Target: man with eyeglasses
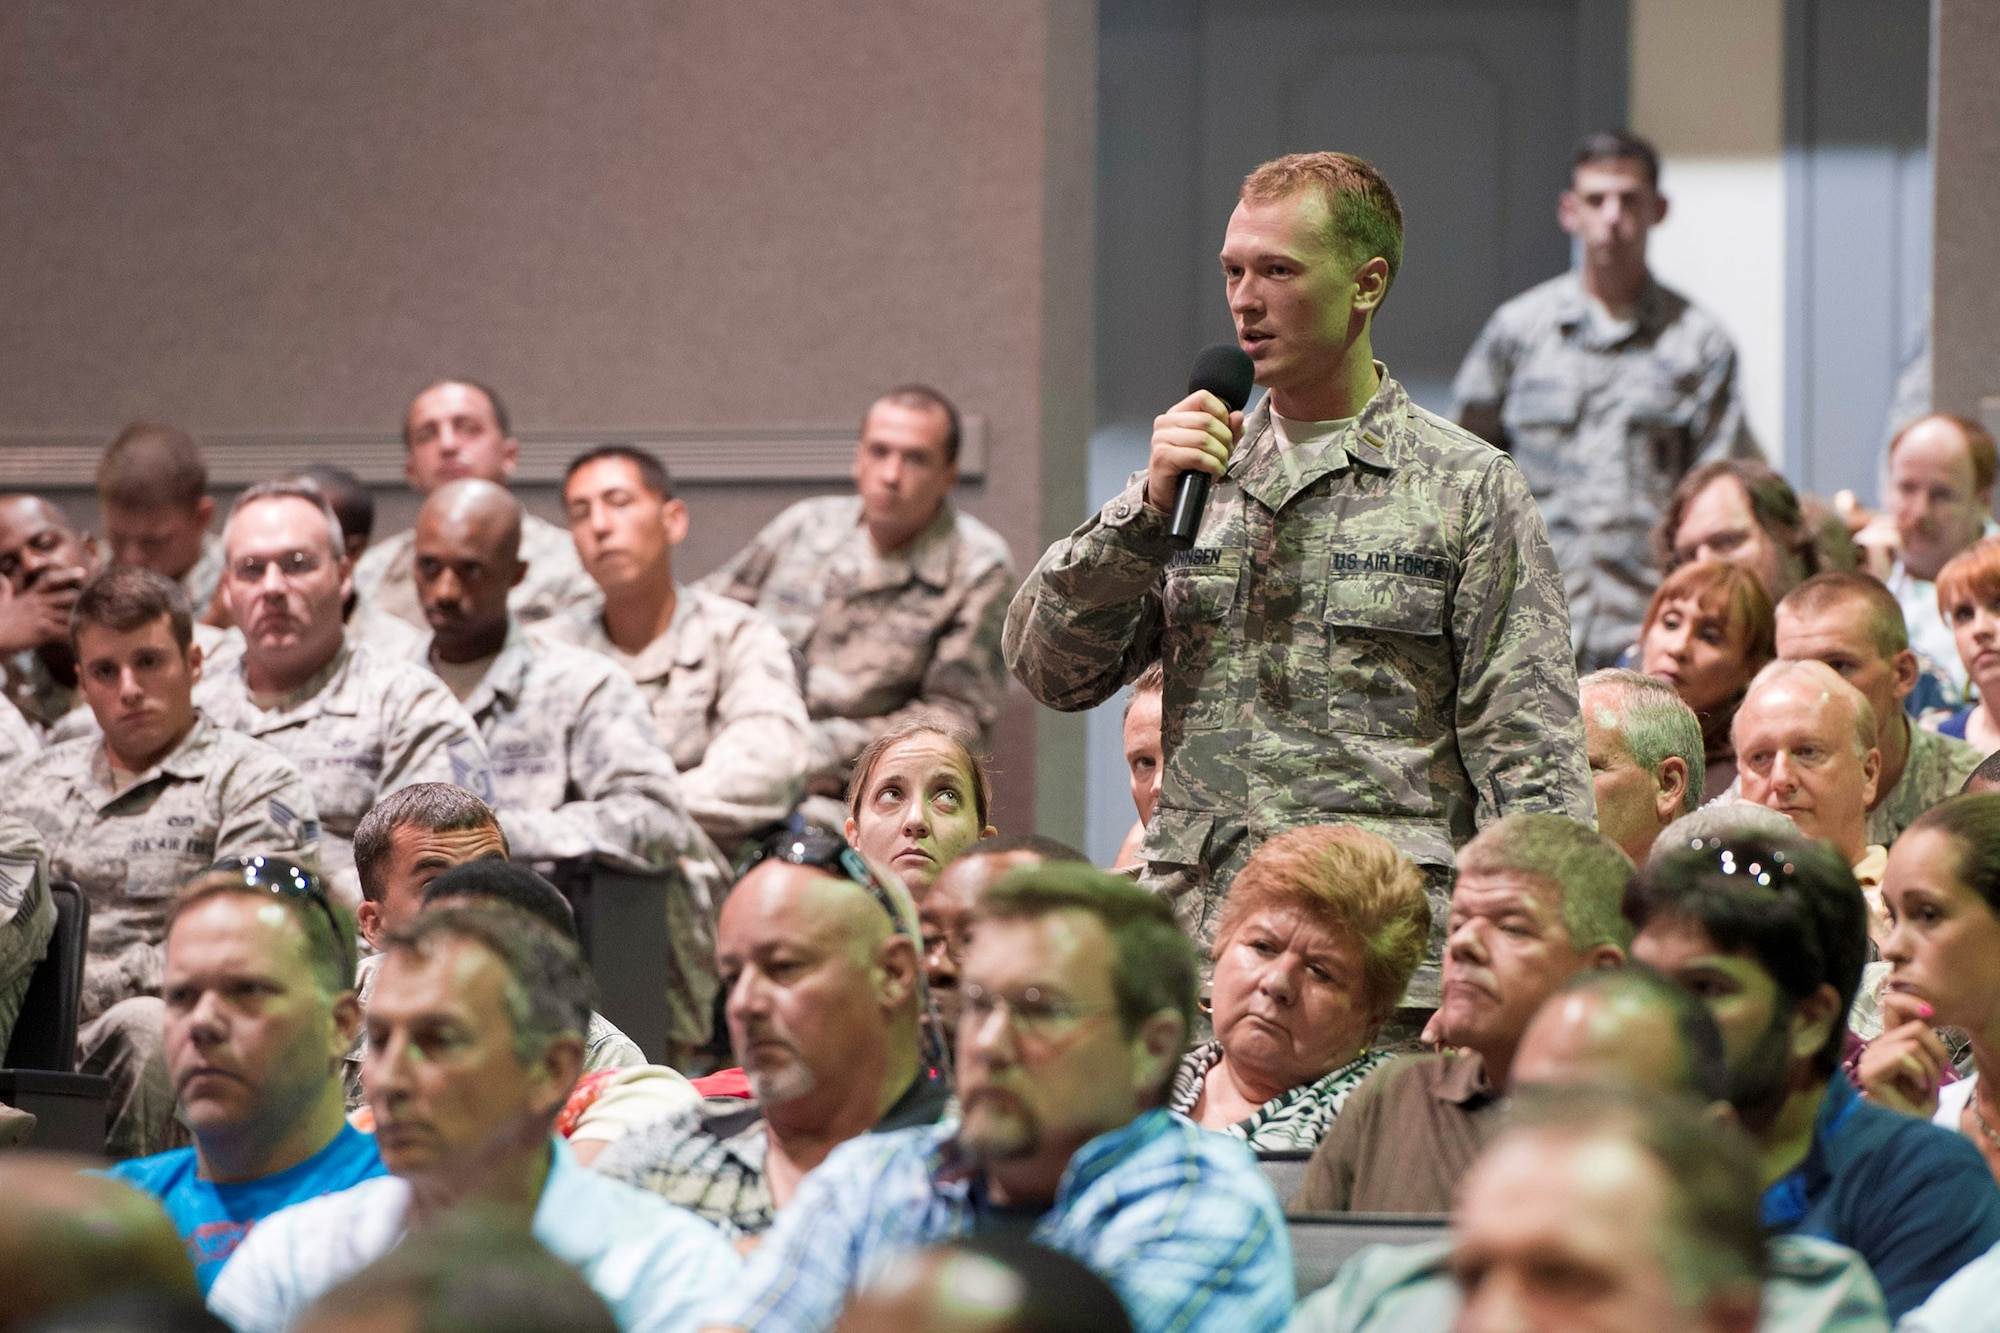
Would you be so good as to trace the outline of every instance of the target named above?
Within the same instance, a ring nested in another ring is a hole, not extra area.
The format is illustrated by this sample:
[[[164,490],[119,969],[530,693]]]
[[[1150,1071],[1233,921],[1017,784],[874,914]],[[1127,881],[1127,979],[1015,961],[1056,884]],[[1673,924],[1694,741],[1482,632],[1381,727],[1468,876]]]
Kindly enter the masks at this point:
[[[227,862],[193,880],[176,898],[167,923],[163,985],[166,1056],[180,1111],[194,1138],[193,1146],[121,1163],[110,1173],[158,1198],[179,1232],[203,1292],[258,1220],[296,1202],[346,1188],[384,1173],[373,1137],[348,1127],[338,1070],[340,1057],[360,1028],[352,922],[328,903],[317,878],[293,862],[256,856]]]
[[[192,703],[203,663],[185,596],[174,582],[143,568],[117,567],[95,577],[80,592],[70,629],[82,693],[102,734],[61,742],[2,777],[11,812],[33,824],[46,842],[51,876],[76,882],[92,905],[80,1011],[79,1055],[82,1071],[110,1076],[113,1086],[108,1151],[116,1158],[171,1147],[173,1098],[161,1057],[159,999],[165,925],[175,890],[220,857],[262,853],[310,861],[317,853],[318,827],[314,797],[296,765],[269,745],[212,724]]]
[[[202,680],[195,701],[218,724],[257,738],[288,755],[307,776],[323,828],[322,870],[329,892],[345,905],[361,898],[350,843],[359,820],[381,797],[416,782],[451,782],[487,798],[491,793],[487,750],[473,721],[436,676],[347,636],[341,612],[351,579],[339,521],[319,488],[300,482],[269,482],[250,487],[236,500],[225,528],[226,565],[223,590],[244,640],[240,659]]]
[[[412,401],[403,424],[406,478],[413,490],[426,497],[448,482],[470,477],[505,486],[516,472],[519,451],[504,404],[494,390],[470,380],[446,379],[427,386]],[[602,601],[597,586],[583,569],[566,529],[529,514],[523,521],[521,552],[527,570],[510,595],[510,607],[522,622],[534,622],[574,610],[592,614]],[[354,586],[363,610],[398,617],[421,629],[428,629],[413,579],[414,531],[407,531],[381,541],[354,562]]]
[[[629,1132],[596,1161],[598,1171],[683,1205],[735,1236],[760,1236],[834,1146],[858,1135],[937,1123],[951,1093],[941,1062],[927,1056],[922,1043],[923,992],[911,903],[886,885],[836,834],[812,830],[776,835],[730,892],[721,914],[718,955],[731,1040],[757,1099],[716,1098]]]
[[[960,1122],[850,1139],[807,1178],[712,1319],[715,1325],[771,1333],[828,1329],[857,1287],[896,1255],[973,1233],[1013,1233],[1077,1258],[1113,1285],[1140,1333],[1256,1333],[1283,1327],[1294,1299],[1291,1254],[1278,1201],[1242,1143],[1203,1131],[1161,1107],[1195,1011],[1197,962],[1167,903],[1124,879],[1080,865],[1047,864],[1006,877],[983,893],[965,964],[958,1043]]]

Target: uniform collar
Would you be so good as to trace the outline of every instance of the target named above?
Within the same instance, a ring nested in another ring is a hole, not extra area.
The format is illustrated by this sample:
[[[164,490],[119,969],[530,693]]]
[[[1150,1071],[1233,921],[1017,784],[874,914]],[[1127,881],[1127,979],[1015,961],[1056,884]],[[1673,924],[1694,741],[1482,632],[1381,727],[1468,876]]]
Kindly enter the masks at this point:
[[[253,719],[252,728],[278,720],[295,721],[324,714],[339,715],[357,715],[359,710],[354,702],[341,697],[340,684],[358,647],[344,633],[340,646],[332,658],[304,684],[280,697],[269,710],[261,710],[256,707],[247,679],[247,656],[239,657],[236,663],[237,683],[243,691]]]
[[[200,781],[209,771],[198,754],[207,747],[214,729],[213,724],[197,710],[194,724],[176,746],[165,756],[122,787],[114,787],[114,778],[105,744],[101,741],[91,746],[88,776],[93,790],[89,793],[100,812],[128,793],[163,776],[186,781]]]
[[[953,540],[956,534],[956,515],[948,497],[941,501],[937,513],[929,525],[901,550],[885,555],[876,551],[861,516],[858,496],[855,501],[856,538],[861,559],[857,577],[857,591],[879,591],[906,586],[913,581],[920,581],[935,590],[949,586],[954,553]]]
[[[1570,270],[1557,292],[1556,320],[1567,336],[1578,337],[1586,345],[1602,350],[1609,350],[1641,334],[1654,337],[1673,321],[1674,298],[1649,272],[1631,314],[1606,327],[1593,311],[1593,300],[1584,289],[1581,270]]]
[[[1351,461],[1380,472],[1394,472],[1391,442],[1399,438],[1410,403],[1401,385],[1390,377],[1384,363],[1373,363],[1381,384],[1350,425],[1327,439],[1305,445],[1281,444],[1272,418],[1271,397],[1267,392],[1245,420],[1243,445],[1233,453],[1227,474],[1246,493],[1275,512],[1322,478],[1346,468]],[[1280,461],[1277,450],[1293,449],[1290,460]]]
[[[503,645],[478,683],[462,702],[467,713],[477,718],[498,701],[510,710],[517,705],[525,690],[526,679],[534,660],[534,647],[516,618],[510,615]],[[427,671],[432,670],[433,638],[424,642],[419,661]]]

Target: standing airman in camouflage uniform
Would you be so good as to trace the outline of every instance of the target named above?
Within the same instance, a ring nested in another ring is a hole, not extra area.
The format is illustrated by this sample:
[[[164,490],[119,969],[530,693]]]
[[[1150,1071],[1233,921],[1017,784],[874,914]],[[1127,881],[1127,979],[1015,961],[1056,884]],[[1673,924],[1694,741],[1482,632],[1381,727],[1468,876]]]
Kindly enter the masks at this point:
[[[1762,457],[1743,420],[1733,343],[1716,319],[1653,280],[1646,264],[1646,232],[1666,215],[1654,150],[1642,140],[1623,134],[1598,134],[1583,143],[1558,212],[1563,228],[1583,241],[1583,267],[1544,282],[1505,304],[1491,317],[1460,369],[1454,387],[1459,422],[1512,454],[1545,518],[1566,587],[1577,659],[1586,670],[1612,665],[1634,640],[1658,577],[1649,540],[1682,477],[1698,463],[1722,456]]]
[[[958,479],[959,420],[955,408],[933,389],[907,385],[878,398],[865,417],[853,469],[858,495],[802,500],[778,516],[703,586],[753,606],[771,618],[806,663],[805,697],[812,722],[809,788],[818,797],[842,797],[853,761],[870,741],[901,722],[938,714],[989,742],[1007,690],[999,639],[1015,574],[1006,542],[986,525],[953,509],[946,498]]]
[[[219,728],[195,711],[192,698],[202,661],[184,596],[170,579],[136,567],[117,567],[94,578],[78,599],[72,620],[84,694],[102,734],[57,743],[1,778],[10,792],[10,810],[32,823],[46,845],[52,875],[78,883],[91,907],[79,1040],[81,1068],[113,1079],[112,1142],[117,1155],[159,1149],[171,1120],[172,1097],[160,1060],[160,988],[165,922],[178,887],[225,856],[275,854],[313,863],[318,829],[313,799],[299,770],[275,749]]]
[[[1010,667],[1041,702],[1068,711],[1100,704],[1157,658],[1164,662],[1162,789],[1142,846],[1147,884],[1173,896],[1184,926],[1206,946],[1231,879],[1263,839],[1300,825],[1345,821],[1385,835],[1426,869],[1437,923],[1443,925],[1455,847],[1501,816],[1526,810],[1591,817],[1591,790],[1561,586],[1541,520],[1513,463],[1490,446],[1417,407],[1371,356],[1369,327],[1401,257],[1401,215],[1389,186],[1365,161],[1317,152],[1279,159],[1251,173],[1229,226],[1221,260],[1238,336],[1269,393],[1245,421],[1209,392],[1194,393],[1156,420],[1149,470],[1042,558],[1012,603],[1005,640]],[[1180,475],[1194,467],[1218,475],[1194,548],[1177,553],[1167,541],[1167,516]],[[1411,985],[1410,1003],[1435,1004],[1435,966]]]
[[[34,972],[45,955],[57,919],[48,886],[46,842],[32,825],[12,815],[0,815],[0,1056],[4,1056]]]
[[[524,569],[518,555],[522,508],[503,488],[475,478],[438,487],[420,510],[415,529],[415,585],[434,633],[419,660],[446,682],[477,721],[492,760],[493,803],[514,859],[539,863],[578,858],[637,873],[668,876],[668,926],[674,954],[668,974],[670,1034],[678,1049],[693,1050],[709,1038],[715,993],[714,916],[726,865],[691,819],[680,794],[678,775],[637,688],[616,664],[592,652],[527,633],[508,613],[507,594]]]
[[[63,511],[36,495],[0,495],[0,579],[7,585],[0,589],[0,655],[4,655],[5,690],[10,701],[44,744],[58,721],[79,706],[73,653],[69,636],[69,614],[82,585],[99,563],[95,539],[81,532]]]
[[[222,589],[244,638],[241,653],[228,668],[203,677],[195,701],[217,724],[250,735],[281,751],[297,765],[312,790],[322,827],[322,872],[330,892],[351,906],[361,900],[351,855],[351,834],[362,816],[381,796],[415,782],[452,782],[485,797],[491,793],[487,752],[474,723],[441,682],[413,663],[383,656],[368,645],[347,641],[340,610],[350,582],[338,521],[319,490],[297,482],[254,485],[238,499],[224,531],[230,561]]]
[[[426,495],[448,481],[477,476],[504,486],[516,470],[519,444],[512,438],[505,408],[494,391],[468,381],[444,380],[427,387],[413,400],[404,424],[407,478],[414,490]],[[536,622],[571,610],[596,608],[600,599],[595,585],[582,569],[565,530],[530,514],[524,518],[520,555],[527,565],[526,575],[510,596],[510,609],[522,622]],[[405,531],[370,548],[353,566],[354,587],[362,609],[396,616],[428,632],[412,579],[414,533]]]
[[[674,582],[671,548],[686,536],[689,515],[657,458],[628,446],[607,446],[578,457],[569,467],[563,491],[578,552],[606,596],[602,613],[568,615],[548,622],[545,631],[610,658],[631,677],[648,700],[661,739],[673,756],[690,813],[723,851],[733,854],[750,837],[784,820],[804,791],[810,743],[808,718],[791,649],[775,626],[760,613],[731,598]]]

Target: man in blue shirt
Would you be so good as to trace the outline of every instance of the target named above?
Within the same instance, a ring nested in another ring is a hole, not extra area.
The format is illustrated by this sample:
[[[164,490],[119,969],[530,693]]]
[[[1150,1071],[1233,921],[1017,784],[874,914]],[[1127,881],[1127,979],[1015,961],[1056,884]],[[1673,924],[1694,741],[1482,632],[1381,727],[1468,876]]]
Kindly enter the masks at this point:
[[[1818,1236],[1857,1249],[1875,1272],[1892,1318],[1923,1302],[1940,1283],[2000,1241],[2000,1193],[1977,1148],[1955,1133],[1862,1101],[1838,1068],[1846,1024],[1866,956],[1866,906],[1850,868],[1824,843],[1748,838],[1703,840],[1648,865],[1628,893],[1627,911],[1638,931],[1632,956],[1672,976],[1704,999],[1723,1034],[1736,1111],[1760,1149],[1763,1223],[1774,1232]]]
[[[958,1040],[962,1123],[861,1136],[841,1145],[805,1180],[710,1321],[758,1333],[814,1333],[832,1327],[846,1299],[898,1255],[928,1244],[977,1232],[1024,1236],[1083,1261],[1116,1289],[1139,1333],[1258,1333],[1285,1325],[1294,1292],[1289,1242],[1277,1200],[1244,1145],[1160,1108],[1165,1089],[1182,1053],[1196,1001],[1196,961],[1166,902],[1129,882],[1082,865],[1050,862],[1007,877],[981,894],[963,972]]]
[[[347,1126],[339,1070],[362,1019],[355,992],[353,926],[327,901],[316,877],[279,858],[255,858],[200,875],[183,890],[168,921],[162,986],[165,1048],[180,1112],[194,1135],[195,1146],[119,1163],[110,1174],[158,1197],[185,1244],[204,1293],[255,1222],[282,1208],[383,1174],[374,1139]]]

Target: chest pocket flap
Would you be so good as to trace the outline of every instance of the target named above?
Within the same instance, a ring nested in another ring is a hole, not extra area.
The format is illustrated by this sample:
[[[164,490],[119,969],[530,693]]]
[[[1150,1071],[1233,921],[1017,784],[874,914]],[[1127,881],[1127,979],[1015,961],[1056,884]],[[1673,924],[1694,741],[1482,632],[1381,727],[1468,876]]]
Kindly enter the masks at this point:
[[[1422,683],[1442,674],[1448,651],[1444,643],[1447,586],[1441,581],[1386,572],[1332,577],[1328,580],[1324,614],[1327,638],[1324,681],[1319,684],[1327,705],[1327,724],[1333,732],[1407,738],[1420,732],[1425,711]]]

